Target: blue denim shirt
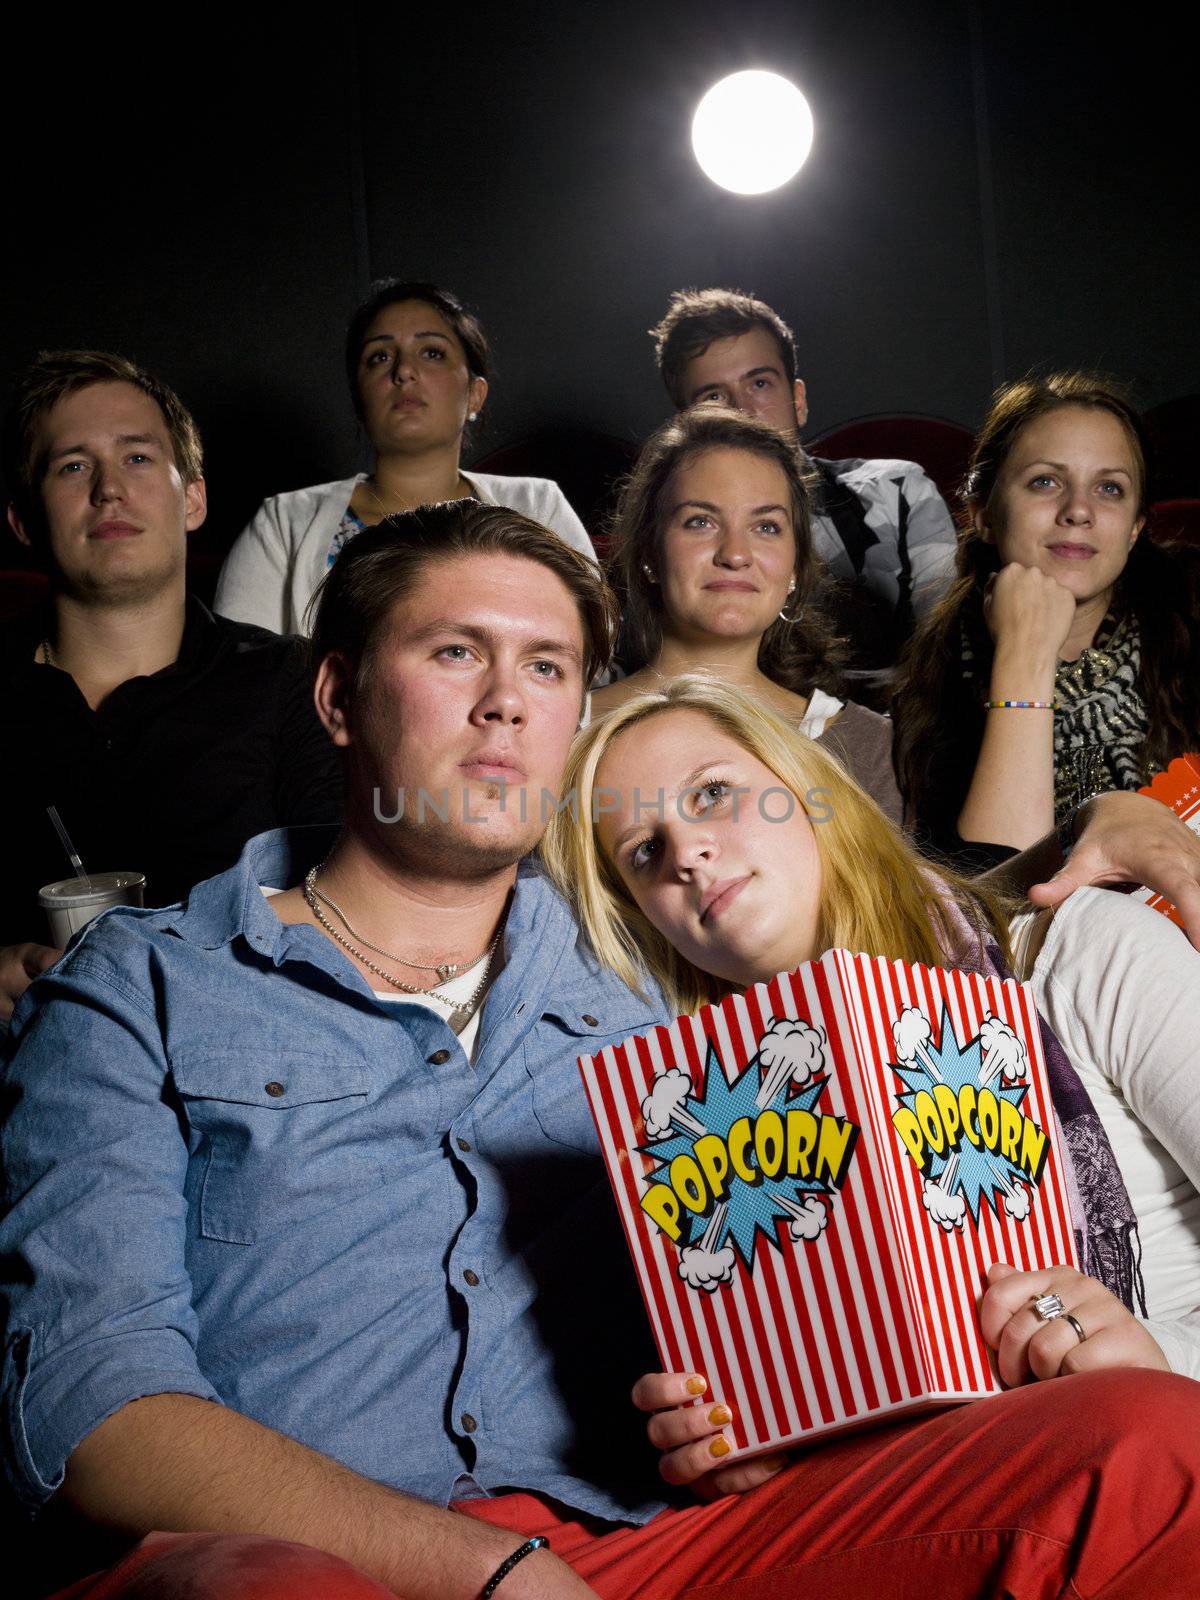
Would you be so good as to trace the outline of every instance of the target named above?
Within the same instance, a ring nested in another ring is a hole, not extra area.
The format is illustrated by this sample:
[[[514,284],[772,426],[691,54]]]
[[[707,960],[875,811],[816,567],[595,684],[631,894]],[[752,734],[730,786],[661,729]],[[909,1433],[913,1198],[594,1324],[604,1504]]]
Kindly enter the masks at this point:
[[[233,869],[196,887],[185,906],[106,913],[24,997],[15,1017],[2,1138],[7,1210],[0,1232],[7,1267],[2,1405],[7,1470],[24,1505],[34,1510],[60,1485],[67,1456],[106,1417],[137,1396],[176,1391],[224,1403],[380,1482],[440,1504],[461,1493],[528,1488],[605,1519],[642,1522],[660,1508],[654,1457],[627,1396],[634,1377],[658,1366],[575,1060],[667,1018],[658,996],[645,1003],[594,964],[565,905],[531,863],[522,863],[504,934],[505,963],[485,1002],[474,1069],[443,1019],[418,1005],[381,1003],[336,946],[313,927],[281,925],[257,885],[291,885],[330,844],[325,828],[259,835]]]

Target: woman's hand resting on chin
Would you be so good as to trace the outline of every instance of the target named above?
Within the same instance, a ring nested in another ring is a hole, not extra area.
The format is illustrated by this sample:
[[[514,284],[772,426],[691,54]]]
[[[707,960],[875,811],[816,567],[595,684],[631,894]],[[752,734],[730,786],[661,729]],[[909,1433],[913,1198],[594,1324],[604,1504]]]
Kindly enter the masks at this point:
[[[1076,600],[1069,590],[1038,569],[1013,562],[1005,566],[989,580],[984,596],[983,617],[998,651],[1005,651],[1010,658],[1009,667],[1024,660],[1048,672],[1052,680],[1060,652],[1067,638],[1076,615]],[[1014,693],[1010,687],[1002,692]]]

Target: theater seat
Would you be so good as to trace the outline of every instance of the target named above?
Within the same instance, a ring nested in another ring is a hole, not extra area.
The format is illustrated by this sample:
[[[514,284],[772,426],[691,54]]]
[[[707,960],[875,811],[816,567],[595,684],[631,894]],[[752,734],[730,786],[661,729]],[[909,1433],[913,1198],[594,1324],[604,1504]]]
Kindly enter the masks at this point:
[[[866,416],[840,425],[804,442],[809,454],[831,459],[858,458],[895,458],[915,461],[925,469],[949,503],[954,502],[964,477],[973,439],[969,429],[937,417],[915,414]]]
[[[1200,498],[1200,394],[1190,394],[1174,398],[1149,409],[1145,414],[1144,420],[1152,442],[1154,458],[1152,475],[1156,494],[1164,501]]]
[[[1151,509],[1149,524],[1150,532],[1156,539],[1164,541],[1176,541],[1200,547],[1200,499],[1178,498],[1155,502]]]
[[[41,573],[30,570],[0,570],[0,622],[9,622],[37,608],[45,598],[48,588],[47,578]]]
[[[603,555],[607,523],[614,507],[618,482],[632,469],[640,447],[634,442],[583,428],[544,429],[491,452],[470,464],[473,471],[548,478],[556,481],[585,526],[599,553]]]

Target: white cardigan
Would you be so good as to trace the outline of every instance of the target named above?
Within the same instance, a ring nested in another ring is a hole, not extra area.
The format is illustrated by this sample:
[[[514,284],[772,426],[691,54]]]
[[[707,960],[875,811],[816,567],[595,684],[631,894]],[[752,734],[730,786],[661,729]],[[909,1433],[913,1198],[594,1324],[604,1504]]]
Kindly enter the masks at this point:
[[[224,616],[287,634],[307,632],[304,611],[326,571],[329,547],[348,507],[354,488],[366,475],[268,497],[234,544],[222,567],[213,608]],[[481,503],[503,505],[523,514],[559,535],[566,543],[595,561],[595,552],[584,527],[556,483],[547,479],[461,472]]]
[[[1108,1135],[1137,1217],[1148,1311],[1146,1324],[1175,1372],[1200,1378],[1200,1073],[1195,1064],[1197,1015],[1200,1004],[1200,958],[1180,929],[1161,914],[1119,893],[1082,887],[1057,909],[1030,977],[1038,1009],[1050,1024],[1093,1102]],[[1019,970],[1036,919],[1024,913],[1010,927]]]

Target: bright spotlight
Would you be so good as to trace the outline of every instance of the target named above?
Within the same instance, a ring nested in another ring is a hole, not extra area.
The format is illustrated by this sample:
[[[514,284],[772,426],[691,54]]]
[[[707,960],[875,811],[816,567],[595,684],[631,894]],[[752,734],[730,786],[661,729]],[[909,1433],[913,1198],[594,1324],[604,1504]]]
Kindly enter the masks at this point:
[[[707,176],[726,189],[745,194],[765,193],[789,181],[808,157],[813,141],[813,117],[805,96],[791,82],[775,73],[748,69],[723,78],[706,93],[696,111],[692,126],[692,141],[696,159]]]

